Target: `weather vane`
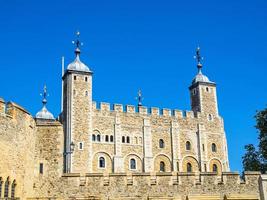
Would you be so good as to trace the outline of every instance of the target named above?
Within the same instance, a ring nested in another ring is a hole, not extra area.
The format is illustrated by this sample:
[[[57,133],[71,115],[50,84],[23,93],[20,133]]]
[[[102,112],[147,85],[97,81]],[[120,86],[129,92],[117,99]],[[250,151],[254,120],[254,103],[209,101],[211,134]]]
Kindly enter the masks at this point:
[[[136,98],[138,101],[138,107],[142,106],[142,100],[145,98],[142,97],[142,93],[140,89],[139,88],[138,95]]]
[[[80,39],[80,33],[78,30],[76,33],[76,40],[71,42],[76,46],[75,53],[76,55],[80,53],[80,48],[83,44],[84,43],[80,42],[79,37]]]
[[[44,106],[45,106],[47,102],[47,98],[49,95],[47,93],[47,88],[45,84],[43,90],[43,91],[44,92],[39,95],[43,97],[43,98],[42,102]]]
[[[202,67],[201,60],[203,60],[203,57],[201,57],[200,52],[200,47],[198,46],[196,50],[196,55],[194,57],[197,61],[197,66],[200,73]]]

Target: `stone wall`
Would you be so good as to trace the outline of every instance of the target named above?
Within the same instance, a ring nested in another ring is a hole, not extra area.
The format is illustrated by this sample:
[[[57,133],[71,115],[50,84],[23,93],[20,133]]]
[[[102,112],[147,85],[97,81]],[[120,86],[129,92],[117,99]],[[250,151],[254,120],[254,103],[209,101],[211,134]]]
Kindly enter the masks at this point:
[[[202,173],[198,174],[194,173],[150,173],[112,174],[92,173],[83,175],[79,174],[66,174],[59,178],[57,182],[53,182],[53,189],[51,186],[50,195],[48,196],[37,195],[34,199],[107,199],[127,200],[150,199],[164,199],[199,200],[203,199],[207,200],[211,199],[226,200],[234,199],[239,200],[260,200],[259,186],[258,183],[260,175],[259,173],[246,172],[245,175],[245,181],[241,180],[238,173],[223,173],[221,177],[214,173]],[[38,189],[36,189],[36,194],[38,194]]]
[[[32,191],[33,181],[34,161],[35,137],[36,129],[34,120],[31,116],[26,110],[14,103],[10,102],[6,104],[2,99],[0,102],[0,170],[0,178],[2,183],[1,194],[0,198],[4,196],[4,186],[8,178],[9,180],[9,192],[8,196],[11,197],[11,192],[12,184],[15,183],[15,196],[18,197],[25,198],[33,195],[33,189]]]

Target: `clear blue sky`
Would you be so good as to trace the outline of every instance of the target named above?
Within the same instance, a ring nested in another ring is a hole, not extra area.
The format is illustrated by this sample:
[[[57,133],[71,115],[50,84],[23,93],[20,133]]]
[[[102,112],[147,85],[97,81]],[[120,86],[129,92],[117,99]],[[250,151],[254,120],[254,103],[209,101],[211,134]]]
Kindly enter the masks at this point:
[[[48,108],[57,116],[60,111],[61,79],[61,56],[66,56],[66,64],[74,59],[72,40],[77,29],[81,31],[81,39],[84,43],[81,58],[94,71],[93,80],[93,99],[98,102],[102,101],[114,103],[136,104],[135,96],[140,87],[143,91],[145,105],[184,110],[190,110],[190,103],[188,87],[197,71],[195,61],[193,57],[196,46],[200,44],[205,61],[203,71],[211,80],[216,82],[220,114],[224,117],[228,141],[230,164],[232,170],[242,170],[241,158],[244,152],[244,144],[257,143],[257,136],[254,119],[255,111],[264,108],[267,103],[267,86],[266,82],[267,68],[267,0],[250,1],[246,0],[200,1],[154,1],[141,1],[109,0],[91,1],[68,0],[24,1],[0,1],[0,25],[1,33],[0,58],[1,62],[0,95],[7,101],[14,101],[26,108],[34,115],[41,107],[41,99],[39,95],[45,82],[50,93]]]

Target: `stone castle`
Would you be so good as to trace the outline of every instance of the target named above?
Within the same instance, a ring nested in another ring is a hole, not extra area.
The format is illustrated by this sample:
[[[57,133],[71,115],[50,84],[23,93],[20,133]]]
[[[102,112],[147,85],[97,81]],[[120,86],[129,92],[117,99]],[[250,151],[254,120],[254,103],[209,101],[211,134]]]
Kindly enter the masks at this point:
[[[200,49],[196,51],[198,73],[194,78],[189,88],[191,103],[191,111],[185,111],[144,107],[141,102],[142,98],[139,92],[139,106],[103,103],[98,104],[92,100],[92,86],[93,73],[80,59],[80,42],[78,37],[76,43],[75,60],[67,66],[62,77],[62,112],[56,120],[46,107],[47,101],[47,93],[45,87],[43,97],[43,107],[34,117],[22,107],[12,102],[7,103],[1,98],[0,103],[0,198],[11,199],[19,198],[24,199],[124,199],[150,199],[195,200],[199,199],[228,200],[240,199],[245,200],[256,200],[263,199],[267,189],[267,178],[257,172],[245,172],[244,179],[240,179],[238,172],[230,172],[228,159],[227,144],[222,117],[219,115],[215,82],[210,81],[202,72]]]

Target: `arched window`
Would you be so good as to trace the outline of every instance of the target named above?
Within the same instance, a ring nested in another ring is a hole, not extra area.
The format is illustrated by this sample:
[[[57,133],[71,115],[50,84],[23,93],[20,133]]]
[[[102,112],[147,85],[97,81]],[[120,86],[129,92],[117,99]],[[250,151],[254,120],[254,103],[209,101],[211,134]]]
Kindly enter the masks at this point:
[[[213,120],[211,119],[213,119],[211,114],[208,115],[208,120],[211,121]]]
[[[109,142],[109,136],[107,134],[105,137],[105,142]]]
[[[215,143],[212,143],[212,152],[217,152],[217,148]]]
[[[131,160],[130,158],[130,169],[136,169],[136,160],[132,158]]]
[[[11,198],[15,198],[16,190],[15,192],[16,186],[16,180],[14,180],[11,187]]]
[[[92,136],[92,141],[96,141],[96,137],[94,133]]]
[[[2,188],[3,184],[2,177],[0,177],[0,197],[2,197]]]
[[[213,164],[213,172],[218,172],[218,168],[216,164]]]
[[[160,172],[165,172],[165,164],[162,160],[160,163]]]
[[[192,167],[191,163],[187,163],[187,172],[192,172]]]
[[[111,135],[110,138],[110,142],[113,142],[114,140],[113,135]]]
[[[191,150],[191,144],[188,140],[186,143],[186,150]]]
[[[130,137],[128,135],[126,138],[127,143],[130,143]]]
[[[97,135],[97,141],[100,142],[101,140],[101,136],[99,135]]]
[[[100,157],[99,160],[99,168],[105,168],[105,158],[104,157]]]
[[[9,186],[10,184],[9,177],[8,177],[5,183],[4,197],[7,198],[9,193]]]
[[[159,141],[159,148],[164,148],[164,141],[165,140],[161,139]]]
[[[125,143],[125,136],[122,136],[122,143]]]

